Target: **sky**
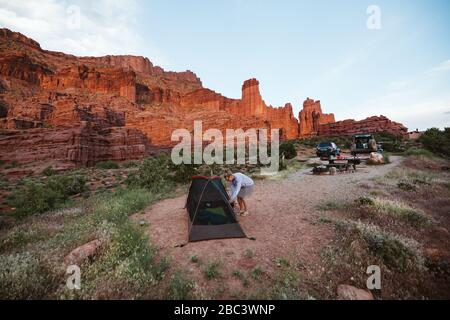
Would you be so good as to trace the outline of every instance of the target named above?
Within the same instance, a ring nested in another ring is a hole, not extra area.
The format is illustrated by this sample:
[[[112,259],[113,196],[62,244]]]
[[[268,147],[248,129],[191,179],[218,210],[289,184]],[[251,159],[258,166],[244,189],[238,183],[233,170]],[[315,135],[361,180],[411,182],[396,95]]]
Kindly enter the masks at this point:
[[[262,95],[267,104],[277,107],[291,102],[297,115],[306,97],[321,100],[323,112],[335,114],[337,120],[352,118],[357,120],[374,115],[384,115],[407,126],[411,130],[450,126],[450,1],[446,0],[318,0],[314,1],[292,0],[121,0],[0,0],[0,25],[22,33],[38,41],[44,49],[59,51],[84,56],[98,56],[110,54],[130,54],[146,56],[155,64],[172,71],[192,70],[201,78],[203,85],[231,98],[240,98],[242,81],[254,77],[259,80]]]

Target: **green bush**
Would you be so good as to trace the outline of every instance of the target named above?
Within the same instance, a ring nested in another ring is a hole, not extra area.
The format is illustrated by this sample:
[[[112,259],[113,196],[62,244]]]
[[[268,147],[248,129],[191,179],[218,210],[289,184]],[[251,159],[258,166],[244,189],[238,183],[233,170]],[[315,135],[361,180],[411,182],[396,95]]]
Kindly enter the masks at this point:
[[[107,161],[99,162],[96,164],[96,168],[101,169],[119,169],[119,165],[115,162],[110,160]]]
[[[309,147],[315,147],[320,143],[326,141],[331,141],[335,143],[338,147],[348,149],[350,148],[352,143],[351,141],[351,137],[341,136],[336,136],[334,137],[314,137],[306,139],[303,139],[299,141],[300,144]]]
[[[183,274],[184,273],[178,272],[173,273],[175,274],[171,277],[170,285],[169,283],[170,298],[174,300],[187,300],[191,298],[192,298],[192,293],[191,293],[194,288],[194,282],[187,280]]]
[[[209,262],[204,269],[204,274],[207,280],[210,280],[215,279],[221,277],[221,273],[219,269],[221,264],[218,262]]]
[[[374,225],[367,225],[360,222],[342,221],[336,221],[336,227],[337,231],[341,232],[346,238],[355,237],[364,241],[367,245],[369,250],[373,255],[378,257],[389,267],[400,272],[405,272],[412,270],[422,269],[424,266],[424,261],[420,251],[418,243],[414,240],[405,238],[384,232],[378,227]]]
[[[287,141],[289,142],[283,142],[280,146],[279,154],[282,155],[283,153],[286,159],[292,159],[296,157],[297,155],[297,151],[295,145],[292,141]]]
[[[446,128],[442,131],[436,128],[433,128],[428,130],[419,138],[419,142],[424,146],[424,148],[430,151],[435,154],[445,157],[450,158],[450,128]]]
[[[183,183],[188,182],[191,180],[192,176],[195,176],[198,172],[199,169],[197,165],[189,164],[185,164],[183,163],[179,165],[174,165],[170,160],[170,171],[173,172],[173,180],[177,182]]]
[[[415,185],[410,183],[406,181],[401,181],[397,183],[397,187],[402,190],[405,191],[409,192],[416,191],[417,189]]]
[[[361,197],[356,200],[356,201],[359,205],[366,206],[373,206],[375,203],[373,199],[368,197]]]
[[[58,283],[48,268],[43,265],[43,263],[29,253],[25,253],[6,255],[0,255],[0,299],[4,300],[19,299],[38,299],[49,298],[49,293],[54,291]]]
[[[411,207],[401,202],[377,198],[372,200],[375,208],[377,212],[399,218],[407,221],[414,226],[423,226],[430,225],[432,222],[431,218],[425,213],[422,211]]]
[[[383,149],[384,151],[391,152],[399,152],[403,151],[403,146],[402,148],[403,141],[402,137],[394,135],[390,133],[386,132],[382,132],[374,135],[377,142],[378,143],[382,143]]]
[[[86,190],[86,181],[84,177],[80,176],[54,176],[44,183],[40,183],[31,181],[26,181],[21,189],[16,189],[11,196],[10,205],[15,208],[14,215],[18,218],[22,218],[32,214],[39,214],[60,207],[70,196],[82,193]]]
[[[133,188],[143,188],[147,189],[151,191],[157,192],[171,184],[171,180],[169,168],[169,158],[165,155],[161,155],[156,157],[148,158],[140,165],[138,171],[132,174],[127,178],[126,183],[129,186]]]
[[[10,201],[10,205],[15,208],[14,214],[18,219],[33,214],[39,214],[50,210],[54,208],[59,204],[64,201],[64,196],[55,190],[51,189],[47,189],[45,185],[41,183],[31,182],[26,182],[23,188],[16,190],[12,195],[12,200]]]
[[[122,167],[125,168],[135,168],[139,166],[139,161],[133,160],[129,160],[131,161],[128,161],[122,164]]]
[[[71,175],[69,176],[59,176],[51,177],[48,181],[46,185],[47,188],[55,191],[62,194],[66,198],[75,195],[83,193],[86,189],[86,181],[85,177],[78,175]]]
[[[19,166],[19,163],[15,160],[11,162],[6,164],[5,166],[4,164],[4,169],[10,169],[15,168]]]
[[[42,172],[42,174],[49,177],[49,176],[53,176],[54,175],[57,173],[56,170],[54,170],[52,166],[48,166],[50,167],[46,167]]]
[[[433,153],[428,150],[420,148],[414,147],[412,147],[405,151],[405,155],[408,156],[420,156],[428,158],[432,158],[435,157]]]

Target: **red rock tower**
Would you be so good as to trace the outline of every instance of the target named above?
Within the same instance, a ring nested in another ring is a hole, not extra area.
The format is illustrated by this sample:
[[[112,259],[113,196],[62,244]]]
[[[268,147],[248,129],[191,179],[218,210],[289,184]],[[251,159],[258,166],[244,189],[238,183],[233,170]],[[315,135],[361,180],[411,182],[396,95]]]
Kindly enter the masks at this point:
[[[266,107],[265,103],[262,98],[259,89],[259,81],[253,78],[245,81],[242,87],[242,103],[241,107],[243,108],[244,116],[254,116],[258,117],[265,118],[266,114]]]
[[[334,114],[323,114],[320,101],[316,101],[312,99],[308,98],[303,102],[303,110],[301,110],[299,114],[299,119],[300,125],[299,133],[301,137],[313,136],[318,134],[320,125],[335,122]]]

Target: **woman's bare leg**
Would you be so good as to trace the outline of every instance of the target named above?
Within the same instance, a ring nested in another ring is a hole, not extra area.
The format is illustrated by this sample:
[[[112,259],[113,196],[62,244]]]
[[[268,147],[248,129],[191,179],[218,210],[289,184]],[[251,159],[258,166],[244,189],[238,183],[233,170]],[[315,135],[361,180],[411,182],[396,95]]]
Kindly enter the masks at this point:
[[[244,212],[246,210],[242,210],[244,209],[243,200],[242,198],[238,197],[237,200],[238,200],[239,208],[240,212]]]
[[[241,199],[244,209],[245,213],[247,210],[247,206],[244,198],[241,198]]]

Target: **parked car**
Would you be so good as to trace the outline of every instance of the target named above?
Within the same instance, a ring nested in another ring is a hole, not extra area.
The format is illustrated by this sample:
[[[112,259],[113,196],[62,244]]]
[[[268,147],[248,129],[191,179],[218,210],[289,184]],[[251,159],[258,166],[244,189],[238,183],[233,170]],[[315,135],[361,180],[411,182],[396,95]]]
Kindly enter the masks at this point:
[[[378,150],[378,145],[373,134],[359,134],[352,137],[352,141],[351,154],[355,156],[355,155],[360,154],[366,154],[379,151]]]
[[[318,157],[323,158],[328,158],[331,156],[339,156],[341,151],[334,142],[321,142],[316,148],[316,153]]]

